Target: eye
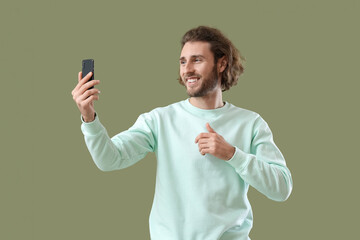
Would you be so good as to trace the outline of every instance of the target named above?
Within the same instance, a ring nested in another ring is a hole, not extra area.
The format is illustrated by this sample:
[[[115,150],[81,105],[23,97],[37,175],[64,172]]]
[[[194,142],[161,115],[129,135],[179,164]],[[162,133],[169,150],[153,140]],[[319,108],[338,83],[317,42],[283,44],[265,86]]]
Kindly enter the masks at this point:
[[[196,58],[195,61],[196,62],[200,62],[202,60],[200,58]]]
[[[180,63],[181,65],[185,64],[185,61],[181,60]]]

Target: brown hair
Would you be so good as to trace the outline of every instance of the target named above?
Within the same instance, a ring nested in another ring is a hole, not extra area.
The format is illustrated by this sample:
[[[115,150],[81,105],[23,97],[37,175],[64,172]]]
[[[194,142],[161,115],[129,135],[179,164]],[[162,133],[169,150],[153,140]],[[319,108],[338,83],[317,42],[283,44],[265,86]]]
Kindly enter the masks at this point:
[[[230,40],[226,37],[217,29],[205,26],[201,26],[192,29],[185,33],[181,40],[181,47],[183,48],[186,42],[193,42],[197,41],[208,42],[210,43],[210,49],[214,56],[214,62],[216,66],[218,59],[224,56],[227,62],[227,65],[225,69],[221,74],[221,85],[222,91],[229,90],[232,86],[236,85],[239,77],[243,73],[244,69],[242,62],[246,60],[240,54],[240,53]],[[184,85],[180,75],[178,79],[180,84]]]

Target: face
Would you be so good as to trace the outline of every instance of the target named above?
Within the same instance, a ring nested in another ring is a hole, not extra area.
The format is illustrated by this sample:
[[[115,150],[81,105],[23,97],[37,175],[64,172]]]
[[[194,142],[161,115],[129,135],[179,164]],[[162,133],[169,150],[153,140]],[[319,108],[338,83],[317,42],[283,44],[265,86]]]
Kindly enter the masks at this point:
[[[187,90],[187,94],[191,97],[201,97],[206,95],[220,87],[220,83],[218,74],[217,67],[214,63],[214,58],[213,54],[210,49],[210,43],[206,42],[186,42],[181,52],[180,61],[180,75],[183,82]]]

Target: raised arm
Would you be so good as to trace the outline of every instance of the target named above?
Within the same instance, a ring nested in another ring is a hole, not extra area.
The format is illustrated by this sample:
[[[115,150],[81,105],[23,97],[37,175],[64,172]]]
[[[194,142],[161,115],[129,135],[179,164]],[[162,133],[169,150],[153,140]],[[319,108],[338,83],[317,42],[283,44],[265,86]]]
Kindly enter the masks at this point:
[[[89,123],[83,122],[81,126],[81,129],[84,135],[86,145],[95,163],[100,170],[105,171],[109,171],[121,169],[131,166],[146,156],[147,152],[153,152],[155,148],[155,140],[154,133],[152,129],[152,121],[149,116],[149,112],[148,113],[140,115],[139,117],[133,126],[127,130],[120,133],[111,138],[109,136],[104,126],[100,122],[98,116],[96,116],[94,121]]]
[[[94,101],[99,99],[99,95],[100,91],[96,88],[90,89],[89,88],[100,83],[99,79],[90,81],[89,80],[92,74],[91,72],[82,79],[82,72],[79,72],[78,77],[78,83],[72,91],[73,100],[75,101],[80,112],[82,122],[81,129],[84,135],[86,145],[95,163],[100,170],[105,171],[115,170],[125,168],[135,163],[144,157],[149,152],[154,151],[155,144],[155,140],[152,128],[152,121],[149,113],[142,114],[131,128],[110,138],[105,128],[100,122],[98,117],[95,112],[94,105]]]

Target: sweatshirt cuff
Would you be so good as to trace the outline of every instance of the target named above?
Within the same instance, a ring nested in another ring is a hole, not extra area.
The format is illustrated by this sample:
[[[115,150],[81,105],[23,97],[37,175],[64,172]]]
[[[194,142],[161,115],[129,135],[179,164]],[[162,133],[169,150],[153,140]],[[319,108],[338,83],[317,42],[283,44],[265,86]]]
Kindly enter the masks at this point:
[[[81,119],[82,123],[81,125],[81,129],[84,135],[95,135],[100,132],[104,130],[104,126],[101,123],[99,119],[99,118],[95,112],[95,119],[91,122],[85,122],[82,117],[81,115]]]
[[[247,159],[247,154],[241,150],[237,147],[235,145],[235,152],[232,158],[225,162],[227,162],[228,163],[237,170],[240,171],[244,169],[247,166],[250,159],[248,157]]]

